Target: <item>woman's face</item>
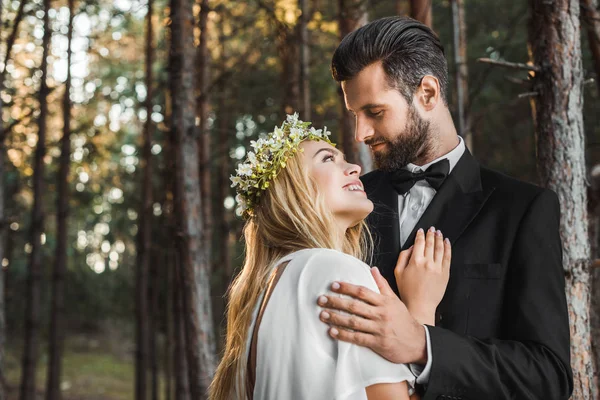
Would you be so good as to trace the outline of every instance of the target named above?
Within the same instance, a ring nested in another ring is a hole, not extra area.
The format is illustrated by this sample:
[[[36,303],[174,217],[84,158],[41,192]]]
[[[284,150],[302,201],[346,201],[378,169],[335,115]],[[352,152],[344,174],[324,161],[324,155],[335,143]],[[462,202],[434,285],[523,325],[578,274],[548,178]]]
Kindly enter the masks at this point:
[[[324,197],[327,206],[332,212],[337,221],[346,228],[352,227],[364,219],[373,209],[373,204],[367,197],[359,177],[361,171],[360,166],[346,162],[343,154],[328,143],[323,141],[314,141],[306,140],[299,145],[303,148],[303,163],[308,169],[309,174],[317,184],[317,189]]]

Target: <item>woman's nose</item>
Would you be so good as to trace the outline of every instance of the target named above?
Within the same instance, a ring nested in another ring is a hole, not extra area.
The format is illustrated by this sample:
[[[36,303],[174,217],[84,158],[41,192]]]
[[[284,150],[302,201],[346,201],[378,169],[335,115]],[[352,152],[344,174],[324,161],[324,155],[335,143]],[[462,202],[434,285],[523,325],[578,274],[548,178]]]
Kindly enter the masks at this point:
[[[352,174],[360,175],[361,169],[362,168],[358,165],[349,163],[346,171],[348,175],[354,175]]]

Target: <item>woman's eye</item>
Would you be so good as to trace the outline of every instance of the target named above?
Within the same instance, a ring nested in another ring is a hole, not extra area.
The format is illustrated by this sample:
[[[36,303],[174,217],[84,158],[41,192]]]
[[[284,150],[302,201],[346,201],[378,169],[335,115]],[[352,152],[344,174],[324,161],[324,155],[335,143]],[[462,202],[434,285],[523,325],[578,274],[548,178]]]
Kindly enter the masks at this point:
[[[334,156],[330,154],[331,155],[328,155],[323,158],[323,162],[326,162],[330,160],[332,161],[336,161],[335,160]]]

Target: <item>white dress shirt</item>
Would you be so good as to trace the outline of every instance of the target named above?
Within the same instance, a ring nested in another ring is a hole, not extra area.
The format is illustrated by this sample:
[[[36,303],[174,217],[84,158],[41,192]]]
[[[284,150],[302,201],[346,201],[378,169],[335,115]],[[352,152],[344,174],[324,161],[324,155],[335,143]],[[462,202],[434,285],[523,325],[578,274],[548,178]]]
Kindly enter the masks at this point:
[[[417,182],[407,193],[398,196],[399,223],[400,233],[400,244],[401,248],[431,202],[437,191],[429,185],[425,179]],[[411,163],[403,168],[415,173],[425,171],[433,164],[444,159],[448,159],[449,163],[449,173],[452,171],[465,151],[465,145],[463,139],[459,136],[459,144],[450,152],[422,166],[418,166]],[[417,383],[424,384],[428,383],[432,362],[431,341],[427,327],[425,327],[427,343],[427,362],[425,366],[413,364],[410,365],[412,371],[417,377]]]

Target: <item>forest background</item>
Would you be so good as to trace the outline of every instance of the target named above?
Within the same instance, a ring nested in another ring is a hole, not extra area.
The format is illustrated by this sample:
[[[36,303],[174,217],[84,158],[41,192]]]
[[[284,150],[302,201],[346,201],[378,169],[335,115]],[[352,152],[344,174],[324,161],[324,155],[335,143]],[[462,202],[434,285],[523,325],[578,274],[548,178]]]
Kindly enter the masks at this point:
[[[342,36],[368,21],[389,15],[412,15],[433,27],[445,46],[451,78],[450,105],[457,126],[480,163],[523,180],[546,185],[544,166],[536,156],[535,91],[532,87],[536,72],[532,51],[533,6],[541,1],[443,0],[252,0],[242,1],[208,0],[4,0],[1,7],[0,48],[0,399],[169,399],[202,398],[222,346],[226,287],[243,262],[242,223],[228,179],[251,141],[282,123],[286,113],[297,112],[318,127],[327,126],[348,157],[370,170],[370,154],[353,142],[352,121],[343,106],[339,86],[331,77],[330,59]],[[586,265],[583,281],[584,325],[573,330],[588,340],[581,349],[588,391],[582,398],[592,398],[598,389],[591,356],[598,353],[590,344],[600,311],[600,268],[596,268],[600,157],[600,106],[599,97],[600,29],[596,1],[556,1],[580,6],[575,14],[581,25],[569,39],[581,45],[584,149],[575,154],[586,178],[584,219],[573,222],[585,226]]]

